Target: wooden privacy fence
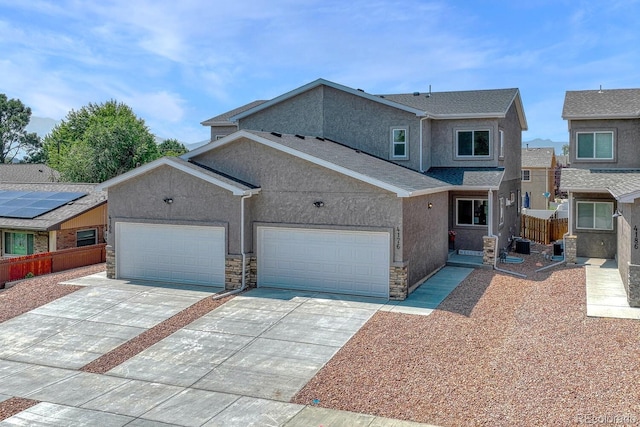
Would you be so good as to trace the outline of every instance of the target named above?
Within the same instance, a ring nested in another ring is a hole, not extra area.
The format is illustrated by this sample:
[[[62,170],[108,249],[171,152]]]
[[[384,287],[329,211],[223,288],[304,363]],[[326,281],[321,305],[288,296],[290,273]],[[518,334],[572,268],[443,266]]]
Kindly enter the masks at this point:
[[[0,287],[3,287],[6,282],[22,279],[30,273],[35,276],[52,273],[89,265],[101,263],[106,261],[106,244],[100,244],[87,246],[76,248],[64,249],[59,251],[42,253],[0,260]]]
[[[521,236],[527,239],[544,244],[549,244],[554,241],[560,240],[568,230],[568,218],[563,218],[559,219],[555,218],[545,219],[537,218],[532,216],[522,215],[521,228]]]

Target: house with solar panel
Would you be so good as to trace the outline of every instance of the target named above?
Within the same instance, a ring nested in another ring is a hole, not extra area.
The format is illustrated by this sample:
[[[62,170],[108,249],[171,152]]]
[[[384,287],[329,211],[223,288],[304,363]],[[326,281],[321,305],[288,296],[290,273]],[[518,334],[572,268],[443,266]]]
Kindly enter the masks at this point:
[[[319,79],[267,101],[256,101],[202,122],[211,129],[211,142],[177,158],[158,159],[99,185],[108,191],[111,225],[107,233],[107,273],[109,277],[135,278],[231,288],[250,285],[403,299],[425,279],[445,265],[452,249],[477,255],[492,266],[500,248],[507,246],[512,236],[520,232],[521,133],[527,126],[519,89],[508,89],[375,95],[325,80]]]
[[[621,277],[626,289],[628,302],[631,306],[640,307],[640,251],[638,231],[640,208],[640,89],[602,89],[581,91],[566,91],[562,116],[567,121],[570,134],[570,149],[569,154],[571,167],[562,169],[560,189],[569,193],[569,235],[566,239],[567,258],[586,257],[616,259]]]
[[[37,183],[31,182],[23,183],[1,181],[0,186],[0,224],[2,257],[6,258],[54,251],[96,244],[104,242],[104,233],[107,215],[107,201],[105,192],[95,191],[95,184],[81,184],[42,182]],[[0,173],[4,170],[0,166]]]

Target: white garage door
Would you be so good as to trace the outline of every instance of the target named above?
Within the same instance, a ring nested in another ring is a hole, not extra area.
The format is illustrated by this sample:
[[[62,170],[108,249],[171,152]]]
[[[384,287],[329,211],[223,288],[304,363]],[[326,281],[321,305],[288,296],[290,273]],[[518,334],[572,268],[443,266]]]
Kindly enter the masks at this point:
[[[383,297],[389,297],[389,234],[382,232],[358,232],[338,230],[301,229],[258,227],[258,286],[273,287]]]
[[[182,226],[134,223],[116,223],[116,262],[118,278],[139,279],[186,284],[223,287],[225,279],[225,229],[221,227],[191,226]]]

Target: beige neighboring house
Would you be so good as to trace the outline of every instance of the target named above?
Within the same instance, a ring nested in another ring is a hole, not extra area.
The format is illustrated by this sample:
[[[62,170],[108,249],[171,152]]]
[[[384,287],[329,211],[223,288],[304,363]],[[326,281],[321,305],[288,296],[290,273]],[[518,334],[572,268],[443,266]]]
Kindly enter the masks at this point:
[[[522,162],[521,171],[522,175],[521,190],[524,198],[529,195],[529,209],[547,209],[549,205],[549,200],[553,200],[555,193],[555,179],[556,159],[555,152],[553,147],[543,147],[539,148],[522,148]],[[545,193],[549,193],[549,197],[545,197]],[[522,206],[526,206],[525,202]]]

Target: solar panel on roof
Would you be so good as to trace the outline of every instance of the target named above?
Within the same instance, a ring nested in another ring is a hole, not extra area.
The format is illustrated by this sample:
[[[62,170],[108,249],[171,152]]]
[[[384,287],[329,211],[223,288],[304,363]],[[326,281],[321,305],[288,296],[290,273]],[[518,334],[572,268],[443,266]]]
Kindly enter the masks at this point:
[[[29,192],[23,191],[9,191],[5,190],[0,192],[0,217],[18,218],[25,219],[32,219],[49,212],[86,195],[86,193],[76,192],[56,192],[34,191]]]

